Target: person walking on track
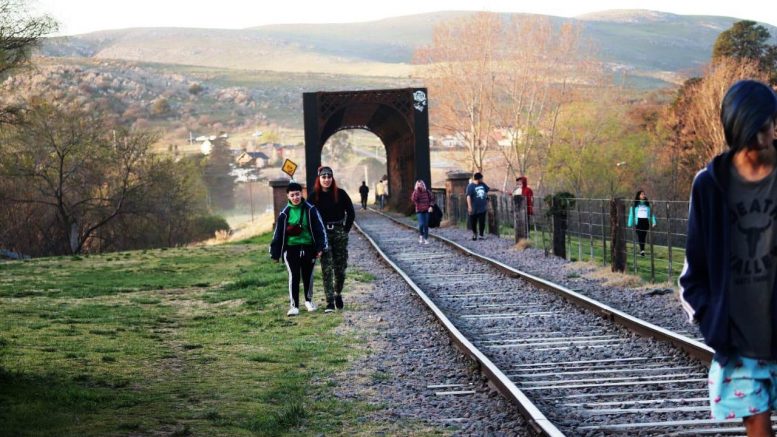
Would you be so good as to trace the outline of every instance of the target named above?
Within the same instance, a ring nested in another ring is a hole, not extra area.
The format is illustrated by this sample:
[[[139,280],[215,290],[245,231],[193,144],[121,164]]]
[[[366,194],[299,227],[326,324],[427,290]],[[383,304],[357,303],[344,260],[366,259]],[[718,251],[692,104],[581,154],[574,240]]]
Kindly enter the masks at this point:
[[[473,233],[472,240],[484,239],[485,222],[488,205],[488,195],[489,187],[483,181],[483,176],[480,172],[476,172],[473,176],[474,181],[467,186],[466,191],[466,197],[468,214],[472,232]]]
[[[303,284],[306,309],[311,312],[317,309],[313,301],[313,272],[316,261],[328,248],[327,236],[320,216],[316,208],[302,197],[302,188],[297,182],[291,182],[287,188],[287,194],[288,202],[277,218],[272,241],[270,247],[270,256],[277,263],[282,257],[287,268],[289,288],[290,308],[287,313],[288,317],[299,315],[299,285],[301,277]]]
[[[366,210],[367,206],[367,200],[369,191],[369,187],[367,186],[366,181],[362,181],[362,185],[359,188],[360,198],[361,202],[362,210]]]
[[[627,223],[628,228],[634,227],[637,236],[640,249],[640,255],[645,257],[645,244],[647,235],[650,228],[656,226],[656,219],[651,207],[651,205],[643,190],[639,190],[636,194],[633,204],[630,208]]]
[[[433,195],[430,190],[428,190],[424,181],[419,179],[416,182],[414,190],[410,197],[414,205],[418,223],[419,237],[419,243],[428,244],[429,222],[429,216],[433,209],[432,205],[436,203]]]
[[[314,193],[311,197],[312,203],[317,207],[325,226],[330,250],[324,253],[321,260],[322,274],[327,303],[325,312],[331,312],[337,309],[343,309],[344,305],[342,295],[348,258],[348,236],[354,221],[355,213],[351,199],[343,189],[338,188],[331,167],[323,166],[319,168],[318,175],[314,187]]]
[[[777,96],[767,84],[751,80],[742,80],[731,86],[723,98],[720,115],[728,150],[713,158],[706,168],[697,173],[692,184],[688,219],[685,264],[679,280],[681,302],[691,321],[698,323],[706,344],[715,351],[707,382],[712,418],[716,420],[742,418],[748,436],[773,436],[770,414],[777,408],[777,301],[775,297],[777,265],[777,159],[775,139],[775,121],[777,117]]]

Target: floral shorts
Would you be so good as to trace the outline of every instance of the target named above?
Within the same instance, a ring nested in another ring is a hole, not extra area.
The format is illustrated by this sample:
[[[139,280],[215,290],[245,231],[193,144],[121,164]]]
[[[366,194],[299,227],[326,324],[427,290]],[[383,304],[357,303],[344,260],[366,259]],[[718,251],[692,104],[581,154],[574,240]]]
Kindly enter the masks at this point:
[[[718,420],[738,418],[742,418],[777,409],[777,362],[739,357],[733,357],[723,366],[713,360],[709,371],[708,384],[712,418]]]

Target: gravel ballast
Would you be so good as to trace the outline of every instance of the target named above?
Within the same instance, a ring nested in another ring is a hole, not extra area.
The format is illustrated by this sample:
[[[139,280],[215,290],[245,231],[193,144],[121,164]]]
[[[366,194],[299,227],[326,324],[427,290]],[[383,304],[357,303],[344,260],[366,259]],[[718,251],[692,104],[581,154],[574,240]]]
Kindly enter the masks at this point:
[[[486,379],[479,373],[471,360],[457,351],[447,335],[411,288],[395,273],[386,266],[363,237],[355,231],[350,234],[349,249],[349,267],[371,273],[376,279],[359,291],[344,290],[346,309],[342,314],[345,321],[341,327],[344,335],[357,335],[367,349],[367,354],[337,378],[336,395],[343,399],[353,399],[368,402],[378,407],[371,419],[380,424],[382,432],[392,435],[399,433],[436,430],[461,435],[493,435],[516,436],[532,435],[527,431],[527,425],[517,408],[489,387]],[[448,394],[453,392],[473,392],[464,394]]]

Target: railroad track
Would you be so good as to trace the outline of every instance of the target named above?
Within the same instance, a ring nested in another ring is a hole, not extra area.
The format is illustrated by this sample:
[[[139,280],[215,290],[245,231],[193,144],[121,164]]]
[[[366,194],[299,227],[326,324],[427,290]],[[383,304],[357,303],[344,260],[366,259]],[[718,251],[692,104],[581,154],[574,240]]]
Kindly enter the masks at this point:
[[[745,433],[740,420],[722,422],[709,419],[705,365],[711,357],[710,349],[696,341],[640,321],[565,288],[474,253],[445,239],[431,236],[429,245],[419,244],[416,230],[382,214],[362,213],[357,218],[357,227],[392,268],[400,274],[436,316],[459,348],[480,364],[481,371],[502,394],[514,401],[537,433],[550,436],[639,435],[741,435]]]

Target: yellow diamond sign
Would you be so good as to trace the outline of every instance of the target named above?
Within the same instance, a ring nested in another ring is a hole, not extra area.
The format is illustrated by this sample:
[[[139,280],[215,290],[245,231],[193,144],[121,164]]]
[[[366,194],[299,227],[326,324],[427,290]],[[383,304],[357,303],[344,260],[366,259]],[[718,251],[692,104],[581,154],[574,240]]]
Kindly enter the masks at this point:
[[[297,164],[292,161],[288,159],[287,158],[284,162],[281,170],[292,178],[298,166]]]

